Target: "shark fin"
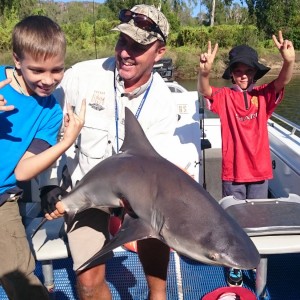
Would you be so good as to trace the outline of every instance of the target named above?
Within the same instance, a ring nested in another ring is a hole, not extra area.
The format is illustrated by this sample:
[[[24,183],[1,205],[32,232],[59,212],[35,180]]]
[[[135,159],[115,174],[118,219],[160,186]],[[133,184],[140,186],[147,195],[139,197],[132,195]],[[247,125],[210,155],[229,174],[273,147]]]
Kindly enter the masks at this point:
[[[79,267],[78,269],[85,268],[87,267],[95,260],[116,248],[124,244],[132,241],[144,239],[149,237],[154,238],[160,239],[154,231],[146,224],[139,218],[133,218],[126,214],[124,220],[120,229],[112,239],[99,251],[92,257]]]
[[[124,141],[120,149],[121,152],[125,152],[134,155],[141,155],[145,153],[149,156],[160,156],[155,150],[151,144],[148,140],[141,126],[136,118],[129,108],[125,107],[125,136]]]

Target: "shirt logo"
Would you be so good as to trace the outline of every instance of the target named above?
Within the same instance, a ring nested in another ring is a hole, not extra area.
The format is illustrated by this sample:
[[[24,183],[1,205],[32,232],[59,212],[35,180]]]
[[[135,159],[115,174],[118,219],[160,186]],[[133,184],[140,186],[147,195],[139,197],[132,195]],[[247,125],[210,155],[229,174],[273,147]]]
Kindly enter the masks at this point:
[[[257,112],[246,116],[240,116],[237,114],[236,113],[236,117],[239,121],[243,122],[249,120],[256,119],[258,115]]]
[[[105,92],[101,91],[94,91],[92,98],[89,104],[93,109],[100,111],[105,109],[104,105],[105,99]]]
[[[251,102],[257,109],[258,105],[258,98],[255,96],[254,95],[251,99]]]

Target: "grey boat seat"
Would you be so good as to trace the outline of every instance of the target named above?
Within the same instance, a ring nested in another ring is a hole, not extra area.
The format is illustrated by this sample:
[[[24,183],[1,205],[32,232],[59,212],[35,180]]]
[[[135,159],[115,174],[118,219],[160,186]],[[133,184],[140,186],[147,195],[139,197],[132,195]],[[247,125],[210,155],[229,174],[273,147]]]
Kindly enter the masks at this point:
[[[50,294],[49,295],[51,299],[54,299],[54,291],[55,289],[53,267],[53,260],[62,259],[66,258],[70,256],[70,252],[64,227],[64,218],[59,218],[51,221],[47,221],[36,233],[33,238],[32,235],[38,226],[43,219],[40,215],[40,202],[19,202],[20,212],[23,217],[23,221],[25,226],[27,238],[29,242],[32,252],[36,260],[41,263],[43,276],[44,280],[44,284]]]
[[[265,297],[267,277],[267,256],[271,254],[279,254],[296,253],[300,252],[300,196],[295,194],[290,194],[285,198],[263,199],[254,199],[238,200],[231,196],[222,198],[219,203],[237,222],[242,227],[252,240],[261,256],[261,260],[256,272],[256,292],[258,296]]]

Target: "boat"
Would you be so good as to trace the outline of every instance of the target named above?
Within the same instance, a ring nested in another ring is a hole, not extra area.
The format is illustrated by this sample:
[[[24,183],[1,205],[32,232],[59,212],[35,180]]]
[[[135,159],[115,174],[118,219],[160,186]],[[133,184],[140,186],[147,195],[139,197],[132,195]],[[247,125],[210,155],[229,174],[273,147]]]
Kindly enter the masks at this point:
[[[237,205],[232,198],[222,199],[221,188],[221,145],[220,120],[204,109],[203,101],[196,91],[188,91],[174,80],[173,73],[172,60],[168,59],[157,63],[154,70],[160,73],[173,93],[178,107],[178,127],[175,132],[174,143],[179,142],[185,146],[179,151],[174,151],[174,160],[208,191],[226,210],[236,209]],[[294,300],[299,299],[300,292],[297,273],[300,267],[300,225],[297,219],[295,224],[277,227],[272,224],[266,227],[246,228],[250,236],[261,253],[261,262],[257,269],[243,272],[244,282],[244,287],[256,294],[258,299],[286,300]],[[62,218],[50,222],[37,233],[33,240],[30,235],[42,219],[40,208],[37,183],[33,180],[23,186],[25,195],[24,202],[20,202],[20,211],[23,216],[29,241],[36,259],[36,274],[43,281],[49,292],[51,299],[64,300],[77,300],[75,288],[75,277],[72,268],[72,262],[64,231]],[[269,184],[269,198],[262,201],[246,201],[242,206],[251,205],[267,205],[270,212],[278,208],[277,204],[292,205],[293,211],[297,211],[300,206],[300,126],[274,113],[268,123],[274,177]],[[227,286],[225,275],[225,268],[206,265],[180,256],[173,250],[170,254],[170,261],[167,286],[167,300],[190,300],[201,299],[209,293],[218,288]],[[113,295],[113,299],[130,300],[138,300],[147,299],[147,284],[136,253],[120,246],[114,253],[114,258],[107,263],[107,280]],[[0,286],[0,300],[8,299]],[[282,213],[283,222],[289,219],[289,214]],[[268,213],[260,217],[268,223]],[[255,218],[251,215],[251,219],[255,222]]]
[[[279,197],[287,197],[289,193],[294,193],[300,196],[300,125],[296,124],[277,114],[273,113],[268,123],[268,128],[274,178],[270,180],[269,187],[270,197],[274,198]],[[168,58],[160,61],[154,66],[154,70],[161,74],[169,88],[175,94],[177,103],[179,108],[178,114],[189,114],[188,110],[191,109],[189,122],[191,123],[195,118],[194,114],[199,112],[197,120],[199,124],[199,129],[198,133],[202,140],[200,140],[202,153],[199,155],[203,165],[202,172],[207,173],[203,168],[209,168],[204,159],[211,160],[211,156],[216,157],[219,161],[221,158],[221,140],[220,121],[218,117],[205,109],[204,100],[194,91],[187,91],[184,87],[174,80],[172,63],[172,59]],[[209,192],[214,194],[216,199],[220,199],[221,196],[219,187],[217,192],[215,186]],[[206,178],[201,178],[198,182],[204,186],[207,186]],[[194,103],[195,106],[188,107],[186,103]],[[203,157],[203,151],[206,152],[206,157]],[[210,176],[215,179],[213,172],[209,172],[214,176]],[[211,149],[211,151],[206,151],[207,149]],[[216,173],[220,174],[220,170]]]

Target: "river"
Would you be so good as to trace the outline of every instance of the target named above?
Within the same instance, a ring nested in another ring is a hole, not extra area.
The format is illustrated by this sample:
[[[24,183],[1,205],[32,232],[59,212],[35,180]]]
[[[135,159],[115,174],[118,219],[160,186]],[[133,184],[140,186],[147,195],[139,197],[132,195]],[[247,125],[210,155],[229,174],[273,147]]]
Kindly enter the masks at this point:
[[[300,106],[298,100],[298,98],[300,103],[300,75],[295,75],[291,81],[286,87],[285,94],[284,98],[281,104],[276,108],[275,112],[280,115],[299,125],[300,125]],[[178,80],[178,82],[188,90],[192,91],[196,89],[196,80]],[[211,84],[215,86],[220,86],[230,85],[230,81],[221,79],[211,79]],[[273,80],[273,77],[269,76],[266,76],[257,83],[260,84]]]

